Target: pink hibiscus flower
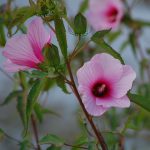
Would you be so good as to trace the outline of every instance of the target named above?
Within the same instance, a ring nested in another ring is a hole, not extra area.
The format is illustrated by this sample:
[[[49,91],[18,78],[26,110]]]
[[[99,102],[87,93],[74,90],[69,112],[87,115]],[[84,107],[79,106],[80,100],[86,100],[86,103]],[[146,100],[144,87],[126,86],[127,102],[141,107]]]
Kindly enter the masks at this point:
[[[77,72],[77,76],[79,85],[78,89],[82,97],[82,100],[85,106],[85,107],[89,113],[90,114],[94,116],[99,116],[112,107],[122,107],[120,108],[129,107],[130,105],[130,101],[127,96],[127,93],[131,88],[136,75],[134,71],[130,66],[121,64],[120,61],[114,58],[111,55],[103,53],[102,54],[98,54],[94,56],[91,60],[83,65]]]
[[[111,29],[116,29],[120,23],[124,13],[123,5],[121,1],[122,0],[90,0],[89,3],[89,10],[87,16],[88,21],[90,25],[94,28],[94,30],[98,31],[99,30],[108,29],[113,28]]]
[[[38,69],[38,64],[44,61],[44,58],[42,54],[42,50],[47,43],[50,43],[51,39],[51,35],[44,29],[44,26],[41,18],[40,17],[36,17],[29,25],[28,29],[27,34],[23,34],[18,36],[14,36],[8,40],[4,49],[3,54],[7,59],[7,60],[4,64],[5,69],[10,72],[14,72],[27,69],[34,68]]]

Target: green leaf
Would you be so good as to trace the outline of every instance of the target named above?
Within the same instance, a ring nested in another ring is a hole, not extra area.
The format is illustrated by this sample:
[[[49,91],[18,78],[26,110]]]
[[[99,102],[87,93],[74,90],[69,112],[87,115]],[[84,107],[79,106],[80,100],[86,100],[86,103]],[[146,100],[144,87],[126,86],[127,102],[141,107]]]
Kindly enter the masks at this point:
[[[99,36],[94,36],[92,39],[92,41],[96,43],[98,45],[104,50],[101,51],[108,53],[114,57],[115,58],[119,60],[120,60],[121,63],[124,64],[124,60],[122,59],[121,55],[110,46],[101,38],[96,38]]]
[[[27,140],[25,140],[19,143],[19,147],[20,145],[19,150],[29,150],[31,146],[30,142]]]
[[[138,87],[138,91],[139,95],[142,95],[146,97],[150,97],[150,84],[148,83],[142,83],[144,84],[140,84]]]
[[[150,112],[150,98],[146,97],[136,94],[128,93],[128,96],[130,100],[143,108]]]
[[[0,46],[5,46],[6,40],[4,29],[4,25],[2,19],[0,17]]]
[[[37,70],[33,70],[32,72],[24,71],[23,72],[28,76],[31,78],[43,78],[49,75],[48,74],[48,73]]]
[[[59,45],[61,49],[61,51],[65,59],[67,58],[67,47],[66,32],[65,27],[62,19],[58,17],[56,17],[54,21],[55,25],[56,35]]]
[[[17,107],[16,105],[17,109],[17,110],[20,116],[22,122],[25,128],[26,125],[26,107],[25,109],[26,105],[24,102],[26,102],[22,99],[25,97],[19,96],[18,95],[17,102]],[[25,98],[25,100],[26,100],[26,99]]]
[[[85,33],[87,29],[87,22],[85,17],[80,13],[79,13],[75,16],[74,23],[74,30],[75,34],[79,35],[80,37],[80,35],[85,34]]]
[[[120,36],[122,32],[121,31],[121,30],[114,32],[110,32],[108,35],[108,41],[112,43],[113,42]]]
[[[41,124],[42,120],[43,122],[43,114],[42,109],[40,104],[36,103],[34,107],[34,109],[36,116]]]
[[[62,116],[61,115],[49,109],[43,108],[42,111],[43,114],[47,114],[54,115],[58,117]]]
[[[111,30],[112,29],[107,29],[109,30],[105,30],[97,31],[91,38],[92,41],[97,42],[103,38],[104,38],[104,36],[108,34]]]
[[[95,145],[97,144],[94,142],[90,142],[88,145],[88,150],[95,150],[96,149]]]
[[[131,46],[131,49],[134,55],[136,55],[136,39],[135,41],[136,37],[134,36],[136,36],[134,32],[133,32],[129,34],[129,42]]]
[[[141,78],[145,78],[144,77],[145,70],[149,68],[149,59],[145,58],[143,58],[140,62],[140,72]]]
[[[84,0],[81,4],[79,10],[79,12],[84,13],[88,7],[88,4],[89,0]]]
[[[29,0],[30,6],[35,7],[36,6],[34,1],[33,0]]]
[[[41,139],[39,142],[41,144],[52,144],[56,146],[62,146],[64,143],[64,139],[61,138],[57,136],[52,134],[49,134],[47,135],[42,138]]]
[[[56,84],[59,85],[57,86],[61,88],[64,93],[69,94],[70,94],[67,89],[66,82],[65,84],[64,78],[63,78],[60,76],[56,78]]]
[[[59,66],[60,62],[59,52],[57,46],[56,46],[52,44],[51,45],[47,45],[44,49],[44,51],[43,49],[44,55],[46,60],[45,61],[52,67],[57,68]]]
[[[36,12],[34,11],[36,10],[31,7],[26,6],[16,9],[14,13],[13,14],[14,17],[13,18],[10,24],[9,25],[10,29],[11,28],[14,26],[19,26],[23,23],[29,18],[34,15],[35,15]]]
[[[47,78],[45,82],[44,89],[42,90],[47,91],[55,85],[55,80],[51,79],[52,78]]]
[[[4,131],[0,128],[0,141],[2,141],[4,139],[5,135]]]
[[[77,138],[74,144],[76,146],[82,146],[88,144],[88,139],[86,135],[84,134],[83,134]],[[73,147],[72,150],[79,150],[79,148]]]
[[[22,88],[22,89],[26,91],[28,87],[28,84],[26,80],[26,76],[24,72],[20,71],[19,74],[20,84]]]
[[[46,149],[49,150],[61,150],[61,147],[57,147],[54,145],[51,146]]]
[[[29,121],[29,120],[31,116],[33,110],[39,96],[42,89],[43,89],[45,81],[44,79],[40,80],[36,80],[36,81],[32,87],[28,95],[27,100],[26,112],[27,122],[27,126]]]
[[[2,106],[3,106],[11,102],[11,100],[14,100],[12,99],[22,94],[22,91],[14,91],[10,93],[6,98],[2,104],[0,104]]]
[[[34,109],[36,116],[41,124],[42,120],[43,121],[44,114],[45,114],[56,115],[54,116],[60,117],[60,115],[48,109],[42,107],[40,104],[36,103],[34,107]]]

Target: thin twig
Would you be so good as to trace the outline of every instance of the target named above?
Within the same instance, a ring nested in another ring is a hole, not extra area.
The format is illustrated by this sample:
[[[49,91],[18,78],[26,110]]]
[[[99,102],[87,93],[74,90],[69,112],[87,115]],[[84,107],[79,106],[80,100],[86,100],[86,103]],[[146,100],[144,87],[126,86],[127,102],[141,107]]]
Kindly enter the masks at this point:
[[[91,41],[90,39],[89,41],[88,41],[82,46],[78,49],[75,50],[77,51],[73,51],[75,52],[71,54],[69,60],[70,63],[74,57],[82,50],[86,48]]]
[[[36,142],[37,148],[37,150],[41,150],[41,148],[39,144],[38,132],[37,128],[36,121],[33,114],[31,116],[31,120],[34,134]]]
[[[53,28],[49,22],[46,22],[46,23],[49,27],[54,33],[56,32],[54,28]]]

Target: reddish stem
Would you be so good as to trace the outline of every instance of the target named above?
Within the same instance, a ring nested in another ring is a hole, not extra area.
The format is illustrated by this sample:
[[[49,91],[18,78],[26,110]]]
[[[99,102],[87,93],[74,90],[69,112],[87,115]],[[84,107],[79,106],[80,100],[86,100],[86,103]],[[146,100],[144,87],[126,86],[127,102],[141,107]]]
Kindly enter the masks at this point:
[[[33,114],[31,116],[31,120],[34,134],[36,142],[37,148],[37,150],[41,150],[39,143],[38,132],[37,128],[36,121]]]
[[[85,108],[83,102],[82,104],[82,100],[76,86],[73,76],[71,69],[70,62],[69,64],[68,59],[66,62],[68,70],[69,75],[72,83],[73,91],[75,94],[80,104],[80,107],[81,105],[83,111],[91,126],[100,144],[102,148],[102,150],[108,150],[107,146],[102,135],[100,131],[98,131],[92,119],[92,118],[88,113]]]

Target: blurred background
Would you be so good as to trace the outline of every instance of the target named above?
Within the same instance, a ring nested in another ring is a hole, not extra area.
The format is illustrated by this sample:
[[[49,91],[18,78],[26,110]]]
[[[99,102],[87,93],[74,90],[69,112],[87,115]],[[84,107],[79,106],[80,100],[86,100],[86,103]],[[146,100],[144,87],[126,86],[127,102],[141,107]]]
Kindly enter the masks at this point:
[[[58,87],[53,87],[48,93],[44,93],[40,99],[41,99],[40,103],[45,107],[59,114],[58,116],[51,114],[47,114],[44,118],[43,122],[39,125],[38,123],[39,135],[44,135],[48,133],[53,133],[59,135],[63,137],[70,143],[74,142],[75,138],[80,134],[80,128],[78,122],[79,107],[76,98],[71,94],[67,95],[62,92]],[[22,129],[22,124],[18,113],[16,109],[16,103],[15,98],[12,102],[7,105],[0,108],[0,127],[7,133],[11,136],[17,139],[21,139]],[[135,132],[129,129],[129,135],[125,140],[125,150],[150,150],[150,131],[145,129],[144,122],[138,133],[133,133]],[[150,0],[137,0],[137,1],[132,10],[132,14],[133,18],[137,19],[141,19],[150,22]],[[13,80],[9,77],[0,69],[0,103],[2,103],[5,98],[14,87]],[[136,70],[137,74],[137,81],[135,82],[140,82],[139,77],[140,79],[139,72],[139,66],[132,52],[130,47],[128,46],[121,54],[127,64],[129,64]],[[150,28],[144,28],[143,34],[140,38],[142,49],[145,57],[148,57],[145,51],[146,49],[150,48]],[[79,8],[80,4],[83,0],[65,0],[69,16],[75,16]],[[19,150],[18,144],[13,141],[7,138],[5,138],[1,144],[0,142],[0,150]],[[128,38],[128,29],[124,28],[121,36],[114,42],[111,45],[113,48],[119,51],[120,45],[124,40]],[[73,49],[74,44],[76,40],[75,41],[75,36],[71,34],[68,29],[67,35],[69,40],[68,45],[69,43],[69,50]],[[15,0],[12,7],[19,6],[24,6],[29,5],[28,0]],[[5,59],[1,54],[0,56],[0,67],[3,68],[3,63]],[[103,122],[99,119],[97,119],[97,125],[104,126]],[[0,5],[5,4],[7,0],[0,0]],[[132,0],[128,0],[129,4],[132,4]],[[122,124],[126,119],[127,118],[122,119]],[[67,146],[64,150],[70,149]],[[0,48],[0,52],[2,52],[2,48]],[[134,134],[133,138],[130,134]],[[56,41],[54,38],[54,44]],[[118,108],[117,111],[121,111]],[[68,26],[65,27],[68,28]],[[135,124],[136,127],[136,121]]]

